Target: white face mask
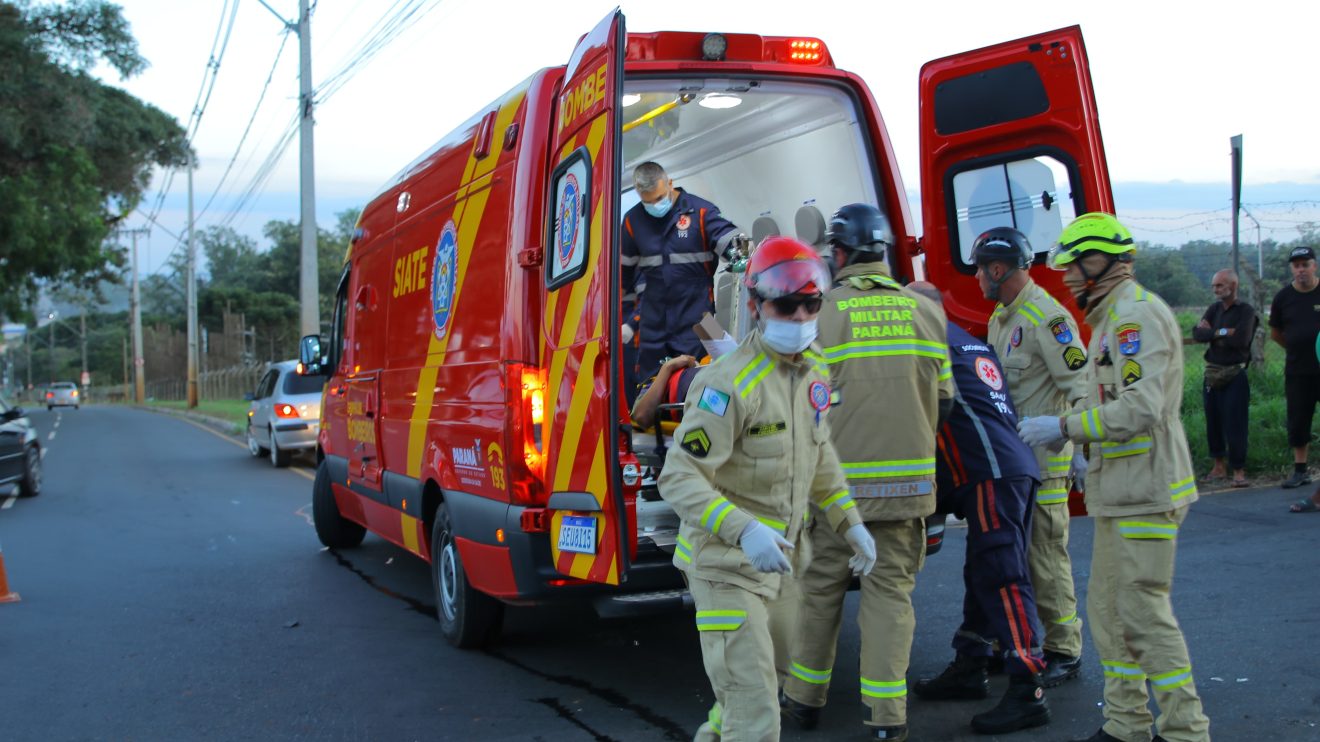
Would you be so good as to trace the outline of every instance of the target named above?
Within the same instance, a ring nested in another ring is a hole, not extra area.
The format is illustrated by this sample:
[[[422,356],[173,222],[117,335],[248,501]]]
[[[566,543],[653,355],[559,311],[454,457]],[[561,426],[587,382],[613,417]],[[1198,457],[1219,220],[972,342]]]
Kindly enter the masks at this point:
[[[817,335],[817,320],[814,318],[801,323],[791,321],[762,318],[760,327],[766,342],[770,347],[780,353],[788,355],[802,352],[814,341]]]

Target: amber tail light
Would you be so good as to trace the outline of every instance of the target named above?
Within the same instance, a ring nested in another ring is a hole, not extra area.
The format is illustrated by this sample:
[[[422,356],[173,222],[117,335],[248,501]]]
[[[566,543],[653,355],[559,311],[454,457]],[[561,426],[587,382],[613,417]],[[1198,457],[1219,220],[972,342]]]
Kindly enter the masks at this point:
[[[545,448],[543,438],[546,416],[545,404],[546,392],[546,379],[543,370],[534,366],[514,363],[508,365],[506,380],[506,403],[510,418],[508,448],[509,490],[515,502],[526,505],[544,505],[547,496],[544,482]]]

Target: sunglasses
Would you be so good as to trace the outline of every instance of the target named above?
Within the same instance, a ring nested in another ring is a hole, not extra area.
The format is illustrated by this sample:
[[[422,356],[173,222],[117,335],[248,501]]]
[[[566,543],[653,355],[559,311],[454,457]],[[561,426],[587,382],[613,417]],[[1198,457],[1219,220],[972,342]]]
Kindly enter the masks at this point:
[[[777,313],[786,316],[794,314],[799,307],[805,307],[808,314],[816,314],[821,310],[823,303],[823,297],[817,296],[788,295],[769,300]]]

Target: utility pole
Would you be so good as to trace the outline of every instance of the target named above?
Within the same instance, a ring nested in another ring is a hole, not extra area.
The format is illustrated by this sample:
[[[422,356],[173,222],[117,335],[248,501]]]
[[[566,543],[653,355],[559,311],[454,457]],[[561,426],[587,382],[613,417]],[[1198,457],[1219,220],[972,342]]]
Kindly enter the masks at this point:
[[[194,235],[193,170],[196,164],[190,157],[188,176],[187,281],[187,405],[189,409],[196,408],[198,403],[197,378],[198,334],[196,283],[196,257]]]
[[[298,35],[300,44],[299,88],[300,124],[300,216],[301,220],[300,263],[300,331],[302,335],[320,334],[319,306],[317,229],[315,217],[314,156],[313,120],[314,102],[311,75],[310,13],[308,0],[299,0],[299,15],[296,23],[286,20],[264,0],[257,1],[273,14],[288,30]]]
[[[300,104],[301,108],[300,139],[301,260],[300,271],[301,335],[313,335],[320,333],[319,312],[317,228],[315,210],[313,125],[314,104],[311,77],[310,13],[308,0],[299,0],[299,15],[298,32],[300,44]]]
[[[1239,269],[1239,213],[1241,201],[1241,187],[1243,144],[1243,136],[1239,134],[1230,138],[1231,152],[1232,228],[1232,270],[1237,273]]]
[[[86,318],[86,307],[84,305],[80,307],[80,329],[82,372],[80,379],[80,383],[84,386],[84,393],[85,395],[90,384],[90,380],[87,359],[87,341]]]
[[[137,245],[139,235],[149,235],[149,228],[119,229],[120,234],[128,233],[132,238],[131,259],[131,281],[130,304],[133,367],[134,371],[134,403],[145,404],[144,357],[143,345]],[[125,384],[129,383],[125,372]]]

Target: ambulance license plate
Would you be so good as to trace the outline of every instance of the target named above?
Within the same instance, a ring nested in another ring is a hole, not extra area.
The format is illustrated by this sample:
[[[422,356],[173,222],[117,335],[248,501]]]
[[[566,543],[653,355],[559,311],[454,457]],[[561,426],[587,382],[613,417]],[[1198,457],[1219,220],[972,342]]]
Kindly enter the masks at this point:
[[[562,551],[590,554],[596,554],[596,519],[592,517],[576,516],[563,516],[558,541],[558,549]]]

